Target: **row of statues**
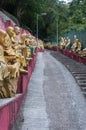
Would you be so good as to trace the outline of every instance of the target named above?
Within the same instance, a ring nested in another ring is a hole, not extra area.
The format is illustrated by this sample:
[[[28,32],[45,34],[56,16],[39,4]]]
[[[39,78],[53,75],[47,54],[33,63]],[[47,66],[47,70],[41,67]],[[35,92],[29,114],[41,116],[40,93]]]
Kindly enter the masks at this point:
[[[72,45],[71,42],[70,38],[66,37],[68,38],[62,37],[61,38],[61,39],[58,45],[53,43],[48,42],[44,44],[44,47],[47,48],[52,49],[56,47],[57,49],[57,47],[61,49],[65,49],[63,50],[69,49],[70,51],[70,52],[74,53],[79,56],[82,57],[86,57],[86,48],[83,48],[82,44],[79,40],[75,34],[74,37],[74,42]]]
[[[53,43],[51,45],[51,42],[46,42],[48,43],[44,43],[44,47],[46,48],[50,48],[51,49],[57,47],[57,44]]]
[[[82,57],[86,56],[86,48],[83,49],[81,42],[79,40],[75,34],[74,36],[74,42],[71,46],[71,43],[70,38],[64,38],[62,37],[60,42],[58,46],[60,49],[70,49],[71,52],[75,53],[79,56],[83,56]]]
[[[23,73],[27,74],[28,73],[27,70],[23,69],[29,64],[29,62],[32,58],[32,56],[36,47],[40,47],[38,48],[43,49],[43,43],[40,39],[37,46],[36,39],[36,38],[29,33],[24,33],[20,34],[20,36],[19,41],[17,36],[18,36],[20,32],[20,28],[17,26],[13,27],[9,26],[10,27],[7,27],[6,31],[0,29],[0,98],[11,97],[15,95],[16,94],[17,86],[18,79],[20,72]]]
[[[68,37],[67,39],[64,37],[65,38],[61,37],[61,40],[58,46],[60,49],[68,49],[70,45],[70,39]]]

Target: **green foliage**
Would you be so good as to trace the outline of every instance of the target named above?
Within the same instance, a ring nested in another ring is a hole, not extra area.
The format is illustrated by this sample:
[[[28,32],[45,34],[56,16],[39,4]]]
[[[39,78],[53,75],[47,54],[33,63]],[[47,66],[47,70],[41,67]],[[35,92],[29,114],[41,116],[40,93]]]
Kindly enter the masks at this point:
[[[68,28],[71,28],[72,25],[72,29],[74,29],[80,31],[85,29],[86,27],[86,8],[85,10],[86,1],[84,0],[73,0],[70,5],[69,7],[69,11],[68,24],[69,24]]]
[[[66,32],[69,32],[74,29],[80,31],[85,29],[86,27],[86,0],[73,0],[71,3],[67,4],[62,1],[56,0],[6,0],[0,0],[0,6],[18,18],[19,21],[21,26],[25,28],[25,29],[29,29],[34,35],[36,35],[37,19],[37,14],[39,14],[38,20],[39,26],[39,37],[43,39],[56,39],[57,35],[57,29],[59,33],[59,37]],[[45,16],[40,15],[41,13],[45,13],[46,11],[47,15]]]

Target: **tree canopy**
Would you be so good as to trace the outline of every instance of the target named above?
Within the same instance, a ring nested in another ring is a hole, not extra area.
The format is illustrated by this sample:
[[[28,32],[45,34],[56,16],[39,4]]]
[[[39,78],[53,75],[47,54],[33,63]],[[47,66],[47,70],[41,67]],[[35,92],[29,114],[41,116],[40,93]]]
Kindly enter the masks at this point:
[[[43,39],[56,39],[57,37],[57,30],[59,35],[60,37],[63,33],[71,31],[73,29],[75,29],[79,31],[85,29],[86,27],[86,7],[85,9],[86,4],[86,0],[74,0],[70,3],[65,3],[64,1],[54,0],[0,0],[0,7],[4,9],[15,16],[19,21],[21,26],[27,29],[33,33],[33,35],[36,35],[37,19],[37,14],[38,14],[39,32],[39,37]],[[42,13],[46,13],[46,15],[44,16],[40,14]]]

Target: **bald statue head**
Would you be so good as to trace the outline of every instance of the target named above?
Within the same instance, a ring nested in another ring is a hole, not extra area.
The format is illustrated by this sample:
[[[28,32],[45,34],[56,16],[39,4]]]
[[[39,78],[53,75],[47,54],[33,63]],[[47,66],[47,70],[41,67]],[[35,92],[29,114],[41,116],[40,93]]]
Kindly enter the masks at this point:
[[[8,26],[6,30],[6,31],[11,38],[14,34],[14,28],[10,26]]]
[[[20,28],[17,26],[15,26],[14,28],[14,32],[16,33],[17,36],[20,32]]]

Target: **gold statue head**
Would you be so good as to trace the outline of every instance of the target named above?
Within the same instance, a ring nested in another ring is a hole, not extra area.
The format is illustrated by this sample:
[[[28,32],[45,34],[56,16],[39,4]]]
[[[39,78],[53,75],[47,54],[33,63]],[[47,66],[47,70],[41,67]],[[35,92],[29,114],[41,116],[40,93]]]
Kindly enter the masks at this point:
[[[6,36],[8,34],[6,32],[1,29],[0,30],[0,44],[3,44]]]
[[[14,34],[14,28],[10,26],[8,26],[6,30],[6,31],[11,38]]]
[[[14,28],[14,32],[16,33],[17,36],[20,32],[20,28],[17,26],[15,26]]]
[[[27,37],[28,39],[28,34],[24,33],[22,34],[21,35],[21,40],[23,40],[24,41]]]
[[[74,35],[74,39],[78,38],[76,37],[78,36]]]
[[[4,46],[2,47],[7,47],[7,46],[11,45],[11,41],[10,37],[7,32],[0,29],[0,45]],[[5,48],[5,49],[6,49],[7,48]]]

